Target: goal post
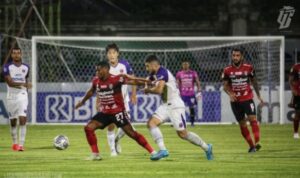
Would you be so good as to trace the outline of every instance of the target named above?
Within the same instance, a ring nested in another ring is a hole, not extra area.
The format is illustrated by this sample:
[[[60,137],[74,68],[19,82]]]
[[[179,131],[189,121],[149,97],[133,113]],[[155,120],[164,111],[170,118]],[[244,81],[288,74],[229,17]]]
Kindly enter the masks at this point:
[[[144,57],[151,53],[158,55],[164,65],[175,75],[180,68],[180,59],[187,58],[191,60],[191,67],[198,72],[203,92],[203,99],[198,101],[198,114],[196,119],[197,123],[230,123],[235,122],[229,103],[228,97],[222,89],[221,74],[223,68],[231,62],[230,55],[230,50],[235,47],[242,47],[245,51],[245,60],[253,65],[257,72],[258,81],[261,86],[261,92],[267,105],[261,108],[257,107],[259,120],[264,123],[286,123],[286,104],[287,100],[285,88],[284,43],[284,36],[225,37],[91,37],[81,36],[77,37],[57,36],[33,36],[31,42],[32,53],[31,58],[31,72],[33,85],[31,99],[31,110],[32,124],[84,124],[95,111],[93,103],[95,98],[79,111],[73,111],[74,105],[90,85],[91,78],[94,74],[94,65],[100,60],[105,60],[105,45],[115,42],[120,48],[120,56],[130,62],[136,75],[144,77],[146,73],[144,69]],[[138,93],[138,106],[132,106],[133,122],[144,123],[149,115],[160,102],[159,97],[155,96],[148,96]]]

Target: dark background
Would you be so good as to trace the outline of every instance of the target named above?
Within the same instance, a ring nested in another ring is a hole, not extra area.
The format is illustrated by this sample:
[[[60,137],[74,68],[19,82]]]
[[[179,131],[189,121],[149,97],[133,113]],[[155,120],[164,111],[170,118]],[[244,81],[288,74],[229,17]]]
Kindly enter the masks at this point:
[[[207,0],[114,0],[32,0],[36,7],[42,20],[43,20],[46,26],[43,26],[37,13],[33,10],[31,0],[2,0],[0,3],[0,35],[1,45],[0,49],[1,65],[3,64],[14,41],[14,37],[30,38],[34,35],[47,35],[46,28],[51,35],[72,36],[184,36],[257,36],[282,35],[286,37],[286,73],[291,65],[295,63],[300,53],[300,1],[294,0]],[[290,25],[289,28],[280,30],[277,20],[280,10],[285,6],[290,6],[296,9]]]

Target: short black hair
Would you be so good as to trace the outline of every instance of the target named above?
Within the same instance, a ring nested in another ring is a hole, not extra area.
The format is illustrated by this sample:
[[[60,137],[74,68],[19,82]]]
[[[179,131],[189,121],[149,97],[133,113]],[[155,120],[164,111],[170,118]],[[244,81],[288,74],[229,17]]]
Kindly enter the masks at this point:
[[[145,63],[158,62],[160,65],[160,60],[159,59],[156,55],[152,54],[151,54],[147,56],[146,55],[145,62]]]
[[[17,47],[13,47],[11,50],[11,52],[15,50],[23,51],[20,49],[22,48]]]
[[[99,63],[95,66],[100,67],[104,67],[110,69],[110,66],[108,62],[104,60],[104,61],[97,62]]]
[[[243,54],[243,50],[240,48],[232,48],[231,53],[233,53],[233,51],[237,52],[241,52],[239,53]]]
[[[107,54],[110,49],[114,49],[118,52],[119,52],[119,48],[117,44],[113,43],[107,45],[105,51],[106,49],[106,52]]]
[[[191,63],[191,60],[186,58],[183,58],[181,61],[181,63],[185,63],[186,62]]]

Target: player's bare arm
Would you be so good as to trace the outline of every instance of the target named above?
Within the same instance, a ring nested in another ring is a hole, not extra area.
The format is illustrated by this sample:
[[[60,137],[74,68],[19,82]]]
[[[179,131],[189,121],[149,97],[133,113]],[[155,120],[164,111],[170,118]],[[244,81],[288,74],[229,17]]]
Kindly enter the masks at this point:
[[[136,103],[137,105],[137,87],[134,85],[132,85],[131,90],[131,94],[130,99],[131,103],[135,105]]]
[[[178,88],[181,84],[181,81],[177,78],[176,77],[176,81]]]
[[[293,75],[290,75],[289,78],[289,84],[293,95],[296,96],[297,96],[297,92],[293,86],[294,86],[294,83],[295,79]]]
[[[180,85],[180,81],[177,77],[176,81],[177,85]]]
[[[199,77],[196,77],[196,80],[195,80],[197,88],[197,92],[201,92],[201,87]]]
[[[83,106],[86,101],[92,97],[96,89],[94,88],[96,87],[91,86],[91,87],[86,93],[84,97],[75,105],[75,109],[77,109],[82,106]]]
[[[151,84],[151,81],[149,79],[138,77],[136,77],[132,75],[124,74],[119,75],[127,79],[125,83],[126,84],[130,85],[134,85],[143,86],[147,84]]]
[[[97,95],[96,98],[96,105],[95,106],[97,111],[100,106],[100,99]]]
[[[31,89],[32,87],[32,83],[28,81],[30,80],[28,78],[27,76],[25,86],[27,89]]]
[[[131,95],[130,100],[132,104],[136,104],[137,103],[137,99],[136,94],[137,89],[136,85],[144,85],[144,82],[141,82],[145,79],[136,77],[134,75],[124,74],[120,74],[118,75],[127,79],[127,82],[126,80],[125,84],[132,85],[132,91]]]
[[[230,89],[229,81],[225,80],[223,82],[223,86],[224,90],[229,96],[230,97],[230,101],[235,102],[233,101],[237,101],[237,98],[233,91]]]
[[[6,77],[5,75],[5,80],[9,87],[18,88],[20,89],[22,86],[28,88],[32,85],[28,85],[26,81],[26,83],[22,83],[14,82],[10,76],[8,74]]]
[[[145,95],[146,94],[150,94],[148,93],[153,94],[162,94],[165,86],[165,81],[161,80],[153,87],[149,88],[148,87],[144,88]]]
[[[261,105],[265,104],[264,103],[263,99],[262,99],[259,91],[259,87],[257,82],[256,77],[252,77],[251,80],[252,85],[258,98],[258,100],[259,100]]]

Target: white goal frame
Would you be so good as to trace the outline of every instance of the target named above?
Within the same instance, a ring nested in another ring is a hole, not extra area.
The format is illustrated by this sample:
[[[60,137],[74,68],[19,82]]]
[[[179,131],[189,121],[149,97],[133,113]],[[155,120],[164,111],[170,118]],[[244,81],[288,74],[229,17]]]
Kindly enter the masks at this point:
[[[33,88],[32,86],[32,108],[31,112],[32,116],[32,120],[31,124],[39,124],[36,122],[37,114],[37,75],[36,77],[37,71],[37,48],[36,44],[41,40],[61,40],[70,41],[74,40],[81,41],[97,41],[101,40],[114,41],[122,40],[123,41],[146,41],[144,40],[151,41],[175,41],[173,40],[180,41],[219,41],[224,40],[228,41],[243,40],[251,41],[264,40],[280,40],[280,87],[279,91],[280,109],[280,124],[284,124],[285,110],[285,95],[284,97],[285,89],[284,87],[285,83],[285,65],[284,61],[285,45],[285,36],[253,36],[249,37],[243,36],[239,36],[205,37],[194,36],[188,37],[103,37],[97,36],[99,37],[87,36],[32,36],[32,69],[31,71]]]

